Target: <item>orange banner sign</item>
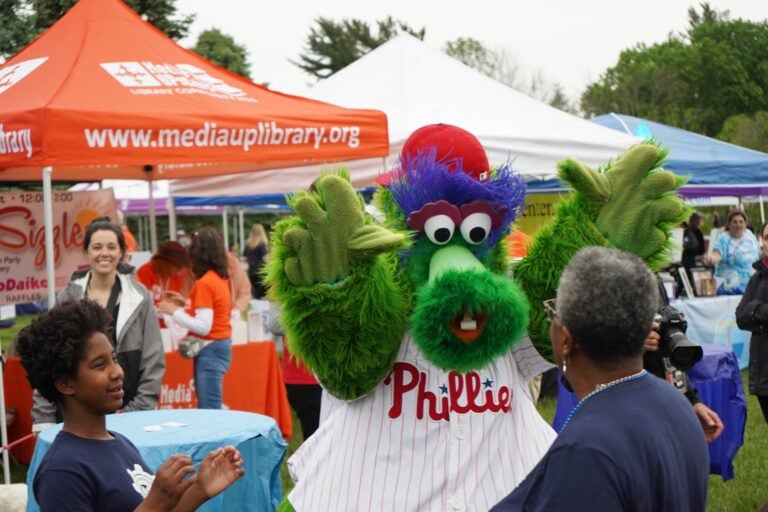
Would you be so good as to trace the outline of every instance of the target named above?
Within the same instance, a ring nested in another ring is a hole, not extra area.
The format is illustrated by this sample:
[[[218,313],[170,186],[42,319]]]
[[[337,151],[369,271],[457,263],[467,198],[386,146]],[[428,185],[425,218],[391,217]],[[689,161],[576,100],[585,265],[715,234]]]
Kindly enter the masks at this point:
[[[46,258],[43,204],[43,192],[16,191],[12,192],[0,192],[0,305],[23,303],[46,299],[48,282],[45,273]],[[86,228],[94,218],[106,215],[113,219],[117,219],[114,196],[112,189],[93,191],[53,191],[53,216],[54,260],[57,290],[65,286],[71,273],[86,264],[82,245]]]

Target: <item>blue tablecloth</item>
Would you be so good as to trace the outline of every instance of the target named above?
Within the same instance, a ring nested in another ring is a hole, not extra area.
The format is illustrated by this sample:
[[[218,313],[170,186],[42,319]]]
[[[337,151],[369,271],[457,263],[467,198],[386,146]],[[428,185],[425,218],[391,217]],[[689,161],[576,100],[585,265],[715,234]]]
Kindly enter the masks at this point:
[[[719,439],[709,445],[710,465],[710,474],[720,474],[725,481],[734,477],[733,460],[743,442],[747,408],[738,362],[733,350],[725,346],[703,343],[704,358],[687,373],[692,385],[697,389],[701,400],[719,415],[724,425],[724,431]],[[558,432],[578,400],[575,394],[568,392],[560,382],[556,412],[553,422],[553,428]]]
[[[245,462],[245,475],[225,491],[202,506],[199,511],[265,511],[274,510],[282,499],[280,465],[287,446],[275,421],[270,417],[254,413],[222,410],[180,409],[169,409],[126,413],[107,416],[107,428],[125,435],[135,444],[144,460],[151,470],[155,471],[167,458],[176,453],[185,453],[190,455],[197,466],[207,452],[220,446],[233,445],[239,449]],[[36,469],[62,426],[58,425],[44,431],[39,435],[28,473],[28,512],[38,512],[39,508],[33,496],[32,485]],[[158,425],[163,429],[155,432],[147,431],[143,427]],[[186,423],[184,427],[171,427],[164,424],[170,422]]]
[[[704,351],[704,358],[687,373],[693,387],[697,389],[701,401],[717,412],[724,424],[724,431],[720,438],[709,445],[710,459],[710,474],[720,474],[725,481],[734,477],[733,460],[744,441],[744,435],[747,413],[747,406],[737,359],[734,351],[727,347],[720,345],[702,344]]]
[[[686,298],[673,301],[671,305],[683,313],[688,325],[686,336],[697,343],[723,345],[734,350],[740,369],[747,368],[748,364],[751,332],[740,330],[736,324],[735,311],[741,299],[742,295],[725,295],[727,296]]]

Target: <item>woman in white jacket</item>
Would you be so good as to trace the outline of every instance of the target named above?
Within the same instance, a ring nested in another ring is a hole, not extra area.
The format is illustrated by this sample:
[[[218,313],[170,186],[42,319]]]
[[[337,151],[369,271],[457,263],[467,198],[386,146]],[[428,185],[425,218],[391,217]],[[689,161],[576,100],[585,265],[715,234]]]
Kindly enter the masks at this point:
[[[156,408],[165,366],[164,354],[159,326],[152,301],[146,289],[134,280],[133,276],[120,273],[116,270],[127,248],[121,227],[108,222],[94,222],[86,230],[83,246],[91,269],[81,277],[74,276],[57,298],[57,302],[88,298],[100,304],[113,318],[112,340],[116,347],[118,361],[124,371],[124,399],[122,411],[147,410]],[[53,423],[61,420],[55,406],[35,391],[32,413],[33,419],[33,431],[38,432]]]

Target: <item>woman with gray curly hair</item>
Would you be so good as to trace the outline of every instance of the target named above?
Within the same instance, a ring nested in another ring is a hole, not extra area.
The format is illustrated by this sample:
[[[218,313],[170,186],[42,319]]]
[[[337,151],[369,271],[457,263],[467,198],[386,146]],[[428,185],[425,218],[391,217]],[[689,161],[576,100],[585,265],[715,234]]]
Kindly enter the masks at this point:
[[[609,248],[591,247],[579,251],[564,270],[557,291],[557,298],[545,302],[545,308],[551,316],[550,338],[555,359],[565,379],[579,399],[549,451],[523,482],[492,510],[499,511],[528,510],[567,510],[572,511],[611,510],[656,511],[669,510],[705,511],[708,476],[708,451],[703,432],[690,405],[680,393],[664,381],[653,376],[643,369],[644,344],[651,327],[659,301],[656,280],[641,259],[633,255]]]

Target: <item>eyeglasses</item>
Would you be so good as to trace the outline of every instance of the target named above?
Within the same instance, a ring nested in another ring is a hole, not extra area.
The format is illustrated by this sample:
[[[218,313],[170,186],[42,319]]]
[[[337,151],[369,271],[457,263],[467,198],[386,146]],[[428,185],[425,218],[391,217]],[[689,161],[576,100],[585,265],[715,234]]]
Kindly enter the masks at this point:
[[[553,298],[542,302],[544,309],[546,315],[549,322],[553,321],[554,317],[559,316],[556,308],[557,304],[556,303],[557,299]]]

